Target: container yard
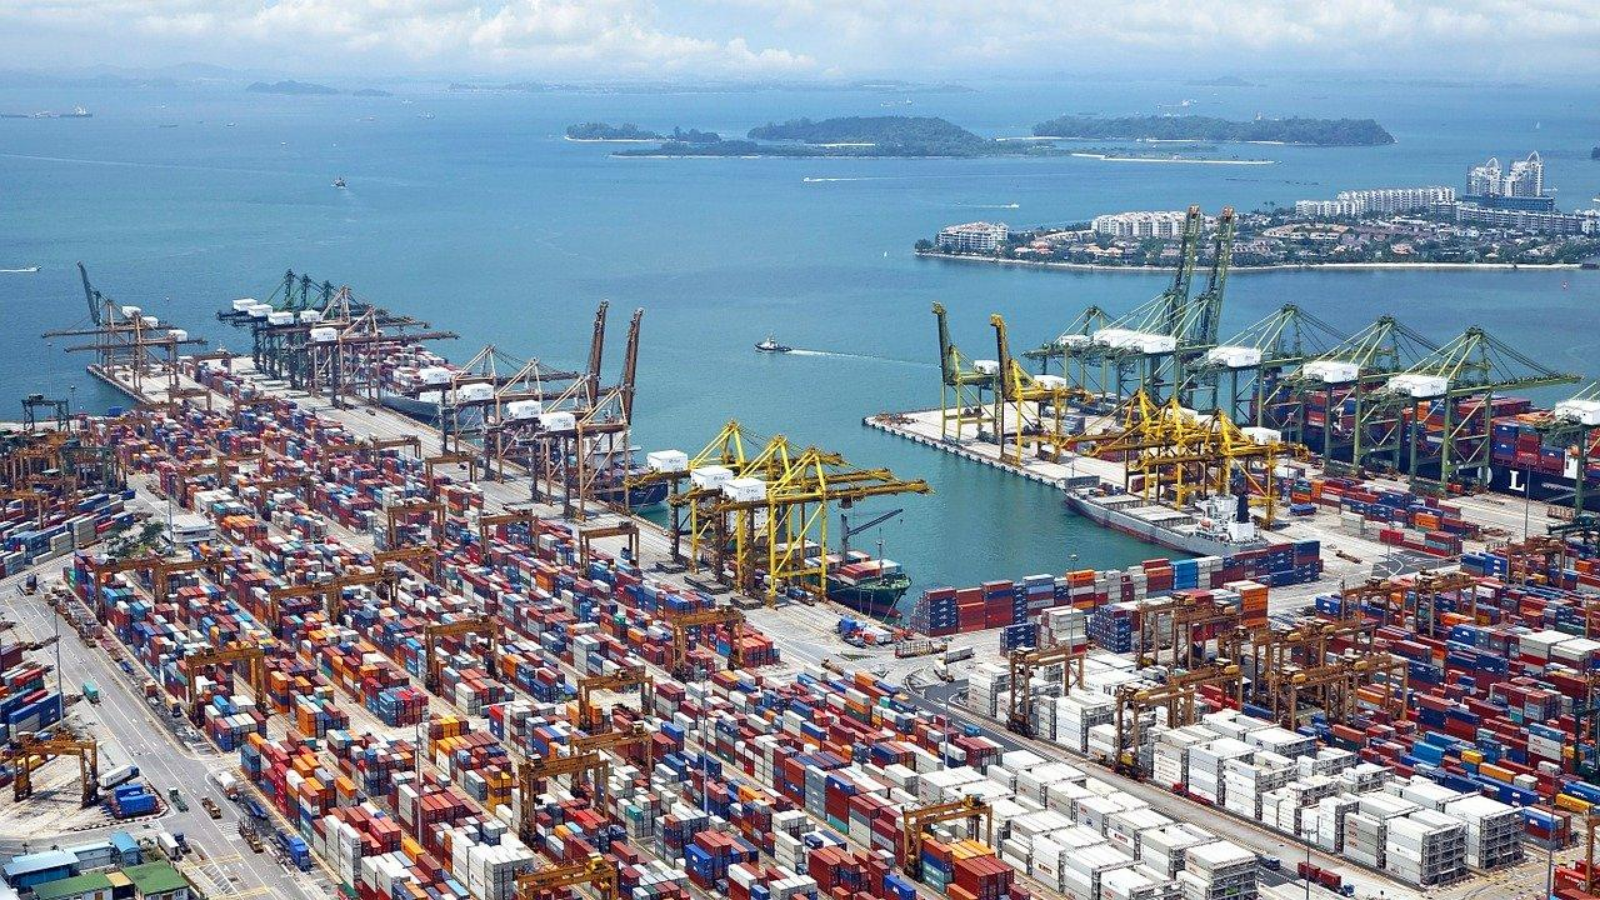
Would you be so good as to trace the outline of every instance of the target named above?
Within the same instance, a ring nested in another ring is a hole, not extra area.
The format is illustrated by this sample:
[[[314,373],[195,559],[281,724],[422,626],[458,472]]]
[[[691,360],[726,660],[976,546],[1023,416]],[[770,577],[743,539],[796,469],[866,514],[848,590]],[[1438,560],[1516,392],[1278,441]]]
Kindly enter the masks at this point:
[[[1038,423],[1093,399],[1065,381],[1038,381],[1003,353],[989,422],[1033,423],[938,445],[1045,476],[1121,525],[1150,522],[1178,553],[1118,571],[1071,570],[920,592],[904,630],[856,618],[905,586],[892,562],[857,558],[825,532],[830,507],[927,492],[926,484],[731,423],[698,451],[635,451],[630,433],[641,316],[633,316],[621,378],[611,387],[599,370],[607,310],[598,311],[589,369],[565,373],[488,351],[459,366],[421,346],[448,333],[293,275],[269,301],[234,301],[218,320],[249,331],[252,353],[192,352],[191,338],[87,288],[96,323],[94,372],[130,396],[130,409],[79,416],[40,397],[0,446],[7,631],[0,631],[6,763],[17,806],[0,813],[6,835],[50,804],[62,833],[143,817],[203,855],[167,842],[182,875],[207,893],[499,900],[569,897],[1238,900],[1283,893],[1407,898],[1535,889],[1548,864],[1565,900],[1593,896],[1589,807],[1600,800],[1593,692],[1600,655],[1590,598],[1600,579],[1585,533],[1540,510],[1321,464],[1277,437],[1238,443],[1224,412],[1202,424],[1181,405],[1140,391],[1145,412],[1082,454],[1069,438],[1118,420],[1115,411],[1048,435]],[[1183,474],[1103,448],[1155,430],[1193,450]],[[672,524],[658,527],[631,510],[666,502]],[[919,426],[900,416],[877,423],[912,437]]]

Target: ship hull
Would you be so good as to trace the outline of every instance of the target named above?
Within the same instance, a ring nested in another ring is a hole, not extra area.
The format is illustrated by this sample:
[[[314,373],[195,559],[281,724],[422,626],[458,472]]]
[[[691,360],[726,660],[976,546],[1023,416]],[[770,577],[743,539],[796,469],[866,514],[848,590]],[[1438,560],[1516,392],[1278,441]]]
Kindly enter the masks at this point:
[[[1570,506],[1575,486],[1575,479],[1563,475],[1544,473],[1494,464],[1491,468],[1491,488],[1496,492],[1520,498],[1525,497],[1539,502],[1556,501]],[[1591,482],[1586,489],[1585,508],[1590,511],[1600,511],[1600,486]]]
[[[890,619],[898,616],[898,604],[909,588],[909,582],[903,586],[849,586],[830,580],[827,599],[858,612],[879,619]]]
[[[1242,544],[1219,540],[1198,534],[1175,531],[1097,504],[1070,492],[1066,497],[1066,504],[1079,514],[1100,525],[1152,544],[1198,556],[1230,556],[1237,553],[1266,546],[1265,542]]]

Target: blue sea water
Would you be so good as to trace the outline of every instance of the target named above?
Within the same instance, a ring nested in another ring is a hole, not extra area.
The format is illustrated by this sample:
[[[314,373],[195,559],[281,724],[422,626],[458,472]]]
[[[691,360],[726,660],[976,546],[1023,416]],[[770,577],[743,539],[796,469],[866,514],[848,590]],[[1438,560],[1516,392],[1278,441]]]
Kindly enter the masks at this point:
[[[40,340],[41,332],[84,321],[86,311],[73,263],[84,260],[100,290],[215,341],[243,346],[212,314],[237,296],[265,296],[289,267],[461,333],[441,351],[463,360],[486,342],[563,367],[582,363],[595,303],[613,302],[612,371],[629,310],[646,307],[636,439],[645,447],[696,450],[728,420],[840,451],[856,462],[928,479],[936,494],[899,503],[908,513],[872,535],[925,586],[1134,562],[1163,552],[1095,528],[1065,511],[1052,491],[865,429],[862,416],[938,402],[932,301],[948,306],[956,340],[974,355],[992,356],[988,313],[1006,314],[1017,350],[1048,340],[1087,303],[1123,311],[1161,290],[1158,275],[1048,272],[914,259],[909,246],[948,222],[995,218],[1016,225],[1073,221],[1121,209],[1235,206],[1243,210],[1351,188],[1461,183],[1470,164],[1540,150],[1563,208],[1587,208],[1600,189],[1600,165],[1586,158],[1600,137],[1595,88],[1417,86],[1308,80],[1254,89],[1107,82],[983,85],[977,94],[913,94],[911,105],[884,107],[886,95],[844,92],[668,95],[460,94],[401,86],[393,98],[248,95],[236,86],[198,88],[0,89],[0,112],[91,107],[89,120],[0,120],[0,269],[42,265],[38,275],[0,275],[0,419],[19,415],[15,399],[30,391],[65,394],[92,411],[121,401],[82,375],[83,358],[63,351],[74,339]],[[1115,163],[1090,160],[665,160],[612,158],[612,146],[562,140],[565,125],[586,120],[707,128],[734,135],[774,118],[855,114],[941,115],[987,135],[1025,135],[1033,122],[1065,112],[1146,113],[1186,99],[1197,115],[1375,116],[1398,140],[1380,148],[1238,147],[1236,153],[1276,160],[1261,167]],[[1555,367],[1596,373],[1596,272],[1290,272],[1241,274],[1230,282],[1224,333],[1292,301],[1351,331],[1388,312],[1439,341],[1477,323]],[[772,358],[751,350],[767,332],[809,353]]]

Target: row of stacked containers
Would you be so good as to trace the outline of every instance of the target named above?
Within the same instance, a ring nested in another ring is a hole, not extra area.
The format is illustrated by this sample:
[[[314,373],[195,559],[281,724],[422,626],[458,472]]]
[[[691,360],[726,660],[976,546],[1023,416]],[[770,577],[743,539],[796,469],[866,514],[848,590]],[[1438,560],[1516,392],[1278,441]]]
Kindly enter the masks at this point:
[[[1321,577],[1320,541],[1302,541],[1253,552],[1244,558],[1203,557],[1183,560],[1151,559],[1122,571],[1077,570],[1062,576],[1036,575],[1017,581],[992,581],[973,588],[934,588],[925,591],[914,605],[907,624],[912,630],[936,637],[981,630],[1027,625],[1048,610],[1068,607],[1083,610],[1126,610],[1125,604],[1177,594],[1207,594],[1237,605],[1247,616],[1265,619],[1267,594],[1272,572],[1301,570]]]

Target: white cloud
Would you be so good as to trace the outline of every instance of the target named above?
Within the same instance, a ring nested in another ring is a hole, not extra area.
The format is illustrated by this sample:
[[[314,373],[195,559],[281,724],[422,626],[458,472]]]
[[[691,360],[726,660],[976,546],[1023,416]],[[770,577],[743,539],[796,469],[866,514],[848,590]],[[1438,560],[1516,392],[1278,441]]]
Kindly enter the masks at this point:
[[[1142,0],[1132,4],[1095,0],[798,0],[0,0],[0,56],[35,65],[189,60],[313,71],[409,71],[511,73],[553,77],[903,74],[924,77],[1027,70],[1051,72],[1120,67],[1154,74],[1184,64],[1238,71],[1268,65],[1450,72],[1465,64],[1465,74],[1592,72],[1600,26],[1588,0],[1342,0]]]

